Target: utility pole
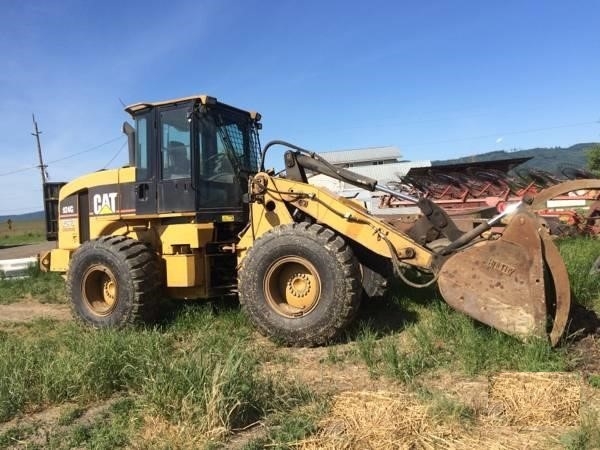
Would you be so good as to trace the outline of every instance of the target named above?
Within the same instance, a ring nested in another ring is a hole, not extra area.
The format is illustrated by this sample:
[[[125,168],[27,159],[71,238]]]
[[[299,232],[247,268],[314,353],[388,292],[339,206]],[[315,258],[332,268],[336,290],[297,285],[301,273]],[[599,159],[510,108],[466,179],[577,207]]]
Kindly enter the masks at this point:
[[[47,180],[47,170],[46,172],[47,165],[44,165],[43,160],[40,140],[39,135],[42,133],[38,130],[38,126],[33,113],[32,112],[32,116],[34,128],[35,133],[30,133],[36,138],[38,154],[39,158],[39,164],[38,168],[40,168],[43,183],[45,184]]]

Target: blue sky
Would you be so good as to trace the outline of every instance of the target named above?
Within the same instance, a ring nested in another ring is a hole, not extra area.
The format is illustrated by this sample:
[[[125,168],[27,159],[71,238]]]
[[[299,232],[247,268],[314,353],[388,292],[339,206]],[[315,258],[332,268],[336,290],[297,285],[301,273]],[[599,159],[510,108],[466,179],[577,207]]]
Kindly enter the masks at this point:
[[[406,159],[442,159],[495,150],[544,146],[567,146],[580,142],[600,141],[600,34],[597,29],[600,1],[514,1],[492,2],[468,1],[234,1],[222,0],[200,1],[32,1],[4,0],[0,12],[0,216],[42,209],[40,172],[25,169],[37,164],[30,114],[36,113],[51,181],[63,181],[104,167],[117,154],[109,168],[126,162],[125,138],[120,138],[120,124],[127,119],[121,103],[166,99],[205,92],[235,106],[263,113],[262,143],[280,138],[317,151],[386,145],[397,145]],[[111,143],[73,157],[68,157],[107,142]],[[269,161],[280,166],[279,158]]]

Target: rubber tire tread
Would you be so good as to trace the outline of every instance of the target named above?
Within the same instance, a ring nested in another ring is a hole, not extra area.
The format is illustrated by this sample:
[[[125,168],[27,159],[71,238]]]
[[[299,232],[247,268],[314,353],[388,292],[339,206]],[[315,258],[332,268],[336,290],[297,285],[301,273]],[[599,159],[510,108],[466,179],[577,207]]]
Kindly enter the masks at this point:
[[[344,239],[330,229],[320,225],[302,222],[291,224],[280,225],[270,230],[255,241],[243,261],[238,273],[239,298],[243,310],[261,333],[289,346],[314,346],[326,344],[336,339],[354,319],[359,309],[362,293],[360,266],[351,248]],[[263,287],[264,278],[269,268],[277,259],[291,255],[304,257],[314,265],[321,279],[321,294],[318,305],[307,314],[298,318],[286,318],[276,312],[268,303]]]
[[[160,262],[154,250],[147,245],[137,240],[122,236],[105,236],[83,243],[74,253],[70,262],[66,286],[67,296],[70,300],[71,312],[75,319],[82,324],[98,328],[122,328],[131,324],[151,321],[156,319],[159,303],[164,285]],[[90,266],[98,263],[103,264],[112,271],[117,283],[117,306],[108,316],[99,316],[92,313],[83,298],[81,287],[82,277]]]

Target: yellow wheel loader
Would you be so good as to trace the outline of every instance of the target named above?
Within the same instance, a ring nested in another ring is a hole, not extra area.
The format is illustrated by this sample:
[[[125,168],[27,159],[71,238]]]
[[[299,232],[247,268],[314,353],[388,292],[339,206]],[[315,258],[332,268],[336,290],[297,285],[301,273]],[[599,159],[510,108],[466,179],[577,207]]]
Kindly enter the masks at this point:
[[[290,345],[322,345],[334,339],[351,323],[365,294],[377,292],[388,277],[395,276],[412,286],[422,287],[437,283],[446,303],[483,323],[518,337],[542,336],[557,344],[566,326],[571,301],[567,271],[546,228],[533,212],[530,199],[463,234],[442,210],[426,198],[414,198],[389,189],[373,180],[334,166],[319,155],[282,141],[272,141],[261,151],[258,137],[261,115],[224,104],[209,96],[194,96],[161,102],[137,103],[126,108],[136,125],[123,124],[129,143],[129,166],[95,172],[66,183],[45,185],[48,237],[58,239],[58,248],[40,256],[41,269],[66,273],[67,290],[75,318],[92,327],[120,327],[132,322],[156,318],[158,301],[164,295],[184,299],[208,298],[237,293],[243,309],[261,332]],[[378,190],[415,203],[424,215],[408,232],[402,232],[370,213],[356,202],[307,183],[309,173],[321,173],[372,191]],[[278,174],[264,168],[265,153],[275,145],[285,146],[284,171]],[[491,231],[492,225],[506,223],[501,233]]]

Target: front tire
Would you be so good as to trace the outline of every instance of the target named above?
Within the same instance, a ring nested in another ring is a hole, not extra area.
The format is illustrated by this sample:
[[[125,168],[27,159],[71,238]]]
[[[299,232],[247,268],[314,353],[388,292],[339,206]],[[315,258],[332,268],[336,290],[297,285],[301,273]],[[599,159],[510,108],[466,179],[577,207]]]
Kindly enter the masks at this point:
[[[321,345],[336,339],[354,318],[361,302],[360,267],[350,247],[344,239],[329,229],[315,224],[299,223],[278,226],[257,239],[244,259],[238,275],[240,303],[251,320],[262,333],[288,345],[301,346]]]
[[[152,249],[141,242],[122,236],[106,236],[95,240],[85,242],[75,252],[70,262],[67,278],[67,293],[73,315],[77,320],[86,325],[98,328],[121,328],[128,324],[153,320],[156,314],[162,280],[158,259]]]

